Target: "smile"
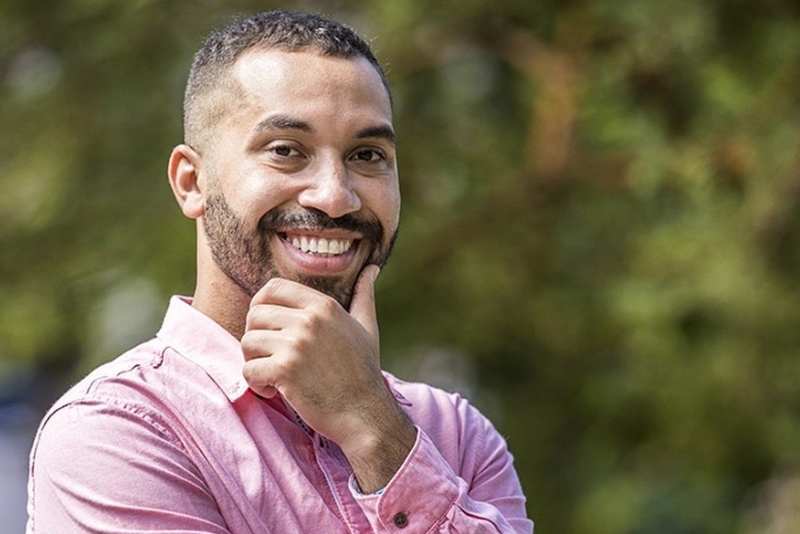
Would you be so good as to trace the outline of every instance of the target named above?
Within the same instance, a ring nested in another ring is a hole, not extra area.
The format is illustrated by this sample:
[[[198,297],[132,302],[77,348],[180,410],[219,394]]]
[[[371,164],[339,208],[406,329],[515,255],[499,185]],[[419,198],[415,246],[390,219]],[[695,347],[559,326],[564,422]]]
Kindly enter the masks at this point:
[[[335,256],[343,254],[350,250],[353,244],[354,240],[350,239],[331,239],[320,237],[304,236],[286,236],[286,241],[290,243],[293,247],[305,253],[309,253],[324,256]]]

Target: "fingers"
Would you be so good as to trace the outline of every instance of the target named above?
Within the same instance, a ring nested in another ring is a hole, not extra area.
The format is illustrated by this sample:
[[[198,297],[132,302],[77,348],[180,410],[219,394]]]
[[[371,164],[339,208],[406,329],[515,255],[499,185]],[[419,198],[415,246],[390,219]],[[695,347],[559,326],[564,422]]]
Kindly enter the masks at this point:
[[[327,305],[335,307],[329,297],[321,298],[320,293],[298,282],[280,278],[273,278],[264,285],[252,299],[246,322],[246,331],[257,328],[270,329],[279,329],[293,320],[292,310],[300,310],[313,305]],[[355,284],[349,310],[349,314],[359,322],[371,336],[377,338],[379,333],[375,301],[374,284],[381,270],[378,266],[370,264],[364,267]]]
[[[250,307],[246,317],[245,332],[249,332],[253,330],[281,330],[285,325],[290,323],[294,314],[294,310],[284,306],[269,304],[255,304]]]
[[[301,308],[311,304],[314,300],[318,298],[318,293],[310,288],[298,282],[276,277],[269,280],[254,296],[251,301],[251,307],[260,304],[270,304],[292,308]]]
[[[272,378],[269,374],[269,365],[265,365],[265,362],[259,362],[247,361],[243,368],[243,375],[250,388],[259,395],[266,398],[271,398],[278,394],[279,390],[273,382]]]
[[[374,283],[379,271],[378,266],[370,265],[363,269],[355,284],[349,314],[333,299],[297,282],[276,278],[271,280],[254,296],[247,316],[245,332],[240,341],[245,361],[243,374],[250,387],[260,396],[271,397],[279,393],[291,396],[291,392],[304,391],[309,398],[320,396],[310,394],[315,388],[330,392],[352,388],[352,375],[366,368],[373,368],[378,350],[378,327],[375,306]]]
[[[276,387],[270,386],[259,386],[250,384],[250,387],[254,392],[260,396],[268,399],[276,396],[279,392]]]

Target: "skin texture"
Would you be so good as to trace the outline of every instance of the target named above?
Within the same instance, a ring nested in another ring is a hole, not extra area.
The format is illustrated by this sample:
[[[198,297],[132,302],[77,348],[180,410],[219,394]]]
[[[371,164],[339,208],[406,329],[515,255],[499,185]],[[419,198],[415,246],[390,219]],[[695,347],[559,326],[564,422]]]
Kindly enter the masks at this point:
[[[415,429],[385,386],[380,369],[378,329],[373,288],[379,269],[388,257],[398,224],[400,200],[390,100],[375,69],[362,57],[348,59],[324,57],[311,50],[292,52],[259,49],[246,51],[234,64],[231,75],[237,83],[237,98],[215,127],[211,143],[198,149],[181,144],[172,151],[168,171],[171,186],[184,214],[197,221],[198,277],[193,305],[241,339],[245,361],[243,373],[254,392],[269,398],[279,392],[313,429],[339,445],[349,460],[362,491],[371,492],[385,486],[403,462],[415,441]],[[305,253],[290,244],[293,237],[347,240],[353,245],[346,253],[331,256]]]

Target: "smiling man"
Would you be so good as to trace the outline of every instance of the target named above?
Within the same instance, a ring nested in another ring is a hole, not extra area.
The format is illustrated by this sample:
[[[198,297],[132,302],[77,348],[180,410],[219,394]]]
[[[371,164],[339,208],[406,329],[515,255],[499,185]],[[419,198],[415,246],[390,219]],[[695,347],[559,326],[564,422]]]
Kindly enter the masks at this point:
[[[488,420],[463,399],[422,384],[403,382],[381,370],[373,283],[390,255],[398,227],[400,203],[391,97],[384,73],[366,43],[345,26],[310,14],[269,12],[238,21],[212,34],[194,58],[184,104],[185,142],[173,149],[168,166],[169,181],[181,210],[197,224],[197,283],[193,298],[173,297],[157,337],[100,368],[70,390],[45,416],[31,454],[28,533],[65,532],[345,533],[376,532],[533,532],[507,445]]]

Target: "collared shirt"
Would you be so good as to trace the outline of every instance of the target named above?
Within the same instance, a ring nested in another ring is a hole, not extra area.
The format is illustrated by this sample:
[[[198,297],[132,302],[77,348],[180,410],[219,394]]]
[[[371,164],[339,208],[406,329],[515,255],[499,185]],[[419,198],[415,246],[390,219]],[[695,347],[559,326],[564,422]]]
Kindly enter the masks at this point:
[[[336,444],[301,426],[280,398],[266,399],[252,393],[242,375],[243,357],[239,341],[208,317],[191,307],[189,299],[173,297],[162,327],[156,337],[94,371],[65,394],[44,417],[31,452],[27,534],[154,532],[209,533],[345,533],[380,532],[429,533],[533,532],[533,523],[526,517],[525,500],[505,442],[488,420],[463,399],[422,384],[405,382],[385,373],[386,383],[417,428],[417,439],[408,457],[380,495],[361,495],[345,456]]]

